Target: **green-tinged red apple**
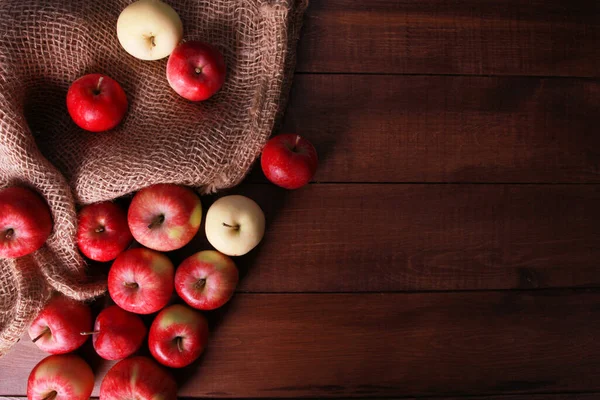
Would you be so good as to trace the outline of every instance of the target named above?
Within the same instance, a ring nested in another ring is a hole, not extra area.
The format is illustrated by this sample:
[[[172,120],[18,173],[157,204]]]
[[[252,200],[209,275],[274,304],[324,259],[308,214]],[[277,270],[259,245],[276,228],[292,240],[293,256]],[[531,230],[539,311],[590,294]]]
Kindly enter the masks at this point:
[[[174,268],[172,263],[165,255],[155,251],[143,248],[134,248],[124,252],[114,261],[108,276],[108,289],[110,296],[117,305],[123,309],[138,314],[150,314],[162,309],[169,301],[174,291]]]
[[[30,400],[88,400],[91,395],[94,384],[94,375],[90,367],[81,357],[71,354],[66,354],[62,355],[52,355],[39,362],[30,373],[27,385],[27,398]]]
[[[113,366],[106,374],[101,384],[100,391],[100,400],[123,400],[127,399],[146,400],[177,400],[177,386],[171,375],[149,358],[136,356],[122,360]]]
[[[205,250],[197,253],[189,257],[181,263],[177,269],[175,276],[175,289],[179,296],[189,305],[197,309],[204,310],[212,310],[223,306],[233,295],[239,279],[239,273],[233,261],[227,256],[214,250]]]
[[[202,217],[202,207],[199,197],[191,190],[185,187],[171,184],[158,184],[143,189],[135,195],[130,205],[128,213],[128,222],[131,233],[140,244],[151,249],[164,252],[179,249],[192,240],[199,229]]]
[[[190,308],[184,305],[177,304],[168,307],[163,310],[157,315],[150,328],[148,343],[150,351],[157,361],[166,366],[173,368],[180,368],[189,365],[201,355],[205,348],[208,340],[208,324],[206,318],[197,311]]]

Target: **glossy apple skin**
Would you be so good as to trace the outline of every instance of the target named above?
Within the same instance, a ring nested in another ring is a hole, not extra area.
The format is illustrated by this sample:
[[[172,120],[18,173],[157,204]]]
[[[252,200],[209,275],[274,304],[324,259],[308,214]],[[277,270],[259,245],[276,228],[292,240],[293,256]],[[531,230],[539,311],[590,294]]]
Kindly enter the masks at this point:
[[[186,259],[178,266],[175,276],[175,288],[178,295],[191,307],[201,310],[212,310],[223,306],[233,295],[239,280],[239,273],[233,261],[227,256],[214,250],[200,251]]]
[[[90,307],[85,304],[60,295],[57,295],[50,300],[33,321],[29,328],[28,333],[32,340],[47,330],[47,333],[40,337],[35,343],[41,350],[53,354],[63,354],[71,352],[77,349],[87,340],[87,336],[79,334],[82,332],[86,332],[90,330],[92,326],[92,317]]]
[[[268,180],[277,185],[287,189],[297,189],[307,184],[312,178],[317,170],[318,162],[318,157],[314,146],[307,140],[296,134],[280,134],[269,140],[263,150],[261,157],[261,166],[264,174]]]
[[[226,65],[222,54],[214,47],[206,43],[198,41],[187,41],[177,46],[170,56],[167,65],[167,79],[171,87],[181,96],[192,101],[200,101],[208,99],[216,93],[222,86],[225,81],[226,75]]]
[[[99,313],[96,319],[94,327],[94,333],[92,338],[94,348],[99,356],[107,360],[118,360],[128,357],[138,351],[142,344],[147,333],[147,329],[140,317],[117,306],[113,305],[108,307]]]
[[[49,207],[37,193],[24,187],[14,186],[0,190],[0,258],[17,258],[32,253],[43,246],[52,230],[52,219]]]
[[[94,261],[106,262],[114,259],[120,254],[129,246],[133,239],[128,226],[126,213],[117,204],[107,201],[86,206],[79,211],[78,222],[77,242],[80,250],[85,256]]]
[[[42,400],[52,398],[55,400],[88,400],[91,395],[94,384],[94,375],[89,365],[80,357],[73,354],[65,354],[63,355],[52,355],[47,357],[38,363],[31,372],[28,379],[27,388],[27,395],[29,400]],[[54,390],[56,393],[55,397],[51,397]]]
[[[109,370],[102,381],[100,389],[100,400],[122,400],[126,399],[153,400],[177,400],[177,386],[175,381],[170,374],[149,358],[136,356],[128,358],[120,361]]]
[[[134,197],[130,205],[128,213],[128,222],[130,230],[136,240],[144,246],[157,251],[170,251],[178,249],[189,243],[198,231],[202,218],[202,207],[199,197],[191,190],[182,186],[170,184],[157,184],[141,190]]]
[[[175,304],[164,309],[157,315],[150,328],[148,343],[150,352],[159,363],[172,368],[179,368],[187,366],[197,359],[205,349],[208,339],[208,324],[206,318],[197,311],[185,305]]]
[[[120,123],[127,111],[128,107],[128,103],[126,95],[121,86],[114,80],[106,75],[98,74],[90,74],[79,78],[72,83],[68,91],[66,100],[68,112],[75,123],[80,127],[88,131],[95,132],[105,131],[113,128]]]
[[[161,309],[169,302],[174,290],[174,268],[172,263],[165,255],[149,249],[141,248],[135,248],[126,251],[117,257],[110,269],[108,277],[108,289],[110,296],[115,303],[124,310],[138,314],[151,314]]]

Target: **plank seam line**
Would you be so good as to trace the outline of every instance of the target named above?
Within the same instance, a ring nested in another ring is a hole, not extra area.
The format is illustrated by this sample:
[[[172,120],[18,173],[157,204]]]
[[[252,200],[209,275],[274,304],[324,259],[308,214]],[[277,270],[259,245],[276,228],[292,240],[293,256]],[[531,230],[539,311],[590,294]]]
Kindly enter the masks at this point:
[[[271,295],[361,295],[405,294],[449,294],[466,293],[489,292],[514,292],[518,293],[537,292],[570,292],[583,293],[587,292],[592,293],[600,292],[600,286],[574,286],[572,287],[550,287],[528,288],[513,288],[479,289],[455,289],[433,290],[404,290],[382,291],[291,291],[272,292],[262,291],[236,291],[235,294]]]
[[[309,185],[495,185],[534,186],[600,186],[600,182],[519,182],[501,181],[495,182],[459,181],[437,182],[409,181],[398,181],[394,182],[388,181],[326,181],[323,180],[310,182]],[[270,182],[248,181],[244,185],[272,185]]]
[[[443,77],[488,78],[510,78],[517,79],[521,78],[536,79],[566,79],[581,80],[600,81],[600,77],[596,76],[558,75],[534,75],[502,74],[471,74],[449,73],[404,73],[382,72],[331,72],[296,71],[294,75],[325,75],[358,76],[395,76],[418,77]]]

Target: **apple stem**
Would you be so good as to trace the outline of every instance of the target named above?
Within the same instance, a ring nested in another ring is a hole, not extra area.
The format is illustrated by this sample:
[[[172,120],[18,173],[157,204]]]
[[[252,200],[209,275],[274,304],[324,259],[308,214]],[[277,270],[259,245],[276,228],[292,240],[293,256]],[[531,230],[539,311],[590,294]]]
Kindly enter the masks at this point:
[[[182,343],[182,339],[181,337],[177,337],[176,342],[177,342],[177,346],[180,353],[183,352]]]
[[[165,220],[165,218],[163,214],[160,214],[152,220],[152,222],[148,225],[148,229],[152,229],[156,227],[161,225]]]
[[[200,289],[204,287],[206,282],[206,279],[200,279],[194,284],[195,288]]]
[[[8,229],[4,231],[4,235],[3,239],[6,240],[11,240],[14,234],[14,230],[11,228]]]
[[[103,226],[101,226],[95,229],[96,234],[97,233],[101,233],[105,231],[105,227]]]
[[[232,229],[239,230],[240,226],[238,225],[230,225],[226,223],[223,223],[223,226],[227,227]]]
[[[301,136],[299,135],[297,135],[296,138],[296,140],[294,144],[293,150],[295,150],[298,145],[300,140],[301,140]]]
[[[155,36],[150,36],[149,40],[150,39],[151,46],[154,47],[156,46],[155,40]]]
[[[124,282],[124,286],[128,288],[136,288],[140,286],[135,282]]]
[[[99,331],[92,331],[88,332],[80,332],[80,336],[81,335],[87,336],[97,334],[101,332]]]
[[[195,73],[197,74],[201,74],[203,69],[200,67],[196,67],[195,69]]]
[[[36,343],[38,340],[49,332],[50,332],[50,330],[47,326],[39,335],[32,340],[33,343]]]
[[[99,79],[95,92],[95,94],[100,94],[101,92],[100,88],[103,80],[104,78],[102,75]]]
[[[56,392],[58,391],[52,391],[45,397],[41,400],[52,400],[56,398],[58,393]]]

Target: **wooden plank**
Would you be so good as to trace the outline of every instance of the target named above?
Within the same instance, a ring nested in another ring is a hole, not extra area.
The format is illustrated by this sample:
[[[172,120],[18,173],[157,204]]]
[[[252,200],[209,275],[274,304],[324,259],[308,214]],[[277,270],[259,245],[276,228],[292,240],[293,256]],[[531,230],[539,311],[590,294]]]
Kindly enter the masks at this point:
[[[459,395],[471,393],[544,393],[600,390],[600,345],[597,339],[600,329],[600,291],[564,291],[439,293],[417,294],[238,294],[226,309],[217,314],[211,314],[212,333],[209,348],[199,363],[176,372],[182,397],[306,397]],[[27,376],[33,365],[45,355],[25,339],[0,361],[0,394],[24,395]],[[97,386],[110,364],[93,359],[91,363],[97,374]]]
[[[600,137],[594,116],[600,115],[600,81],[561,79],[470,77],[299,75],[295,80],[282,131],[302,134],[314,143],[320,156],[320,165],[314,180],[323,182],[600,182]],[[263,173],[254,173],[252,180],[257,181]]]
[[[314,0],[309,7],[299,48],[298,70],[305,72],[346,72],[444,74],[577,76],[599,76],[600,66],[600,7],[595,0],[566,1],[560,0],[492,0],[488,1],[468,0],[457,2],[442,0]]]
[[[258,248],[246,256],[235,259],[244,275],[239,290],[253,292],[327,292],[500,289],[587,286],[600,286],[600,272],[597,261],[600,257],[600,185],[438,185],[330,184],[312,185],[296,191],[286,191],[269,184],[247,184],[230,191],[254,198],[264,210],[268,221],[266,236]],[[175,264],[194,252],[209,247],[202,232],[195,241],[182,250],[171,254]],[[211,204],[205,200],[205,210]]]

